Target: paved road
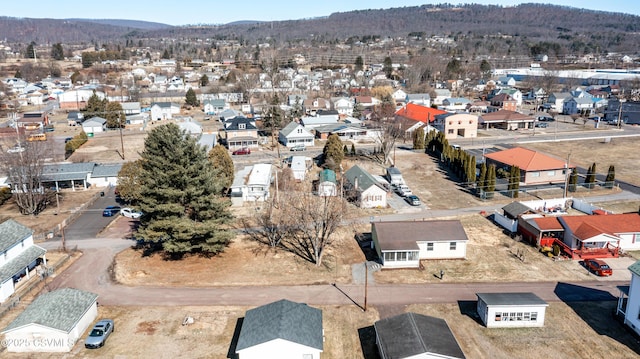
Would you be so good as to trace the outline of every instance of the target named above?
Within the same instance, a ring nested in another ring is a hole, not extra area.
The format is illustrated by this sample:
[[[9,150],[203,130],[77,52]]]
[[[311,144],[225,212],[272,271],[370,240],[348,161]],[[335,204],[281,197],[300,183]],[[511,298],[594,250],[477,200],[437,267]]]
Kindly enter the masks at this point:
[[[95,238],[100,230],[108,225],[117,217],[103,217],[102,214],[104,208],[111,205],[119,205],[115,200],[114,188],[105,188],[105,197],[100,197],[69,225],[65,229],[65,237],[67,242],[75,240]]]

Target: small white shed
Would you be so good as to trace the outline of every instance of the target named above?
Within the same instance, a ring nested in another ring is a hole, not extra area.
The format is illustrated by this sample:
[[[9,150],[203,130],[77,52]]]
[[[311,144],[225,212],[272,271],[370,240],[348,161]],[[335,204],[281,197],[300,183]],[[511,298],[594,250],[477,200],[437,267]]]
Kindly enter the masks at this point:
[[[92,118],[87,120],[82,123],[82,127],[84,132],[87,133],[97,133],[106,131],[106,124],[107,120],[103,118],[99,117],[94,117]]]
[[[306,176],[307,168],[307,156],[292,156],[291,162],[290,166],[293,173],[294,179],[298,181],[304,181]]]
[[[527,292],[517,292],[515,293],[477,293],[478,300],[477,305],[477,312],[483,322],[488,328],[499,327],[504,328],[527,327],[540,327],[544,326],[545,312],[548,305],[546,302],[533,293]]]
[[[6,349],[10,352],[70,352],[80,337],[94,320],[97,316],[97,294],[70,288],[65,288],[40,295],[14,320],[2,332],[5,336]]]

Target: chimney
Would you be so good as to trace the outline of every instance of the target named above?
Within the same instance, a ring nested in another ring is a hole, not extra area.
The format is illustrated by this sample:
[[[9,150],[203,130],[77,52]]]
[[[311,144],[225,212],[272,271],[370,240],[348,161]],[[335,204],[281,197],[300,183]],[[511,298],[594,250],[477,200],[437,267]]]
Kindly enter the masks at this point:
[[[354,184],[354,189],[357,190],[358,190],[358,177],[355,177]]]

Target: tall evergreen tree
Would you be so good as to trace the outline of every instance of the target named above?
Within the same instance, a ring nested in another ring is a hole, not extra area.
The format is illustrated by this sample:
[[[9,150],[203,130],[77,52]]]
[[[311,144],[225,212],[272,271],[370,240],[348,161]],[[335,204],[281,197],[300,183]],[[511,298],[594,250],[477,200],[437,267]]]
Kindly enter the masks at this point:
[[[476,191],[480,197],[484,196],[484,193],[486,185],[487,168],[486,163],[483,162],[480,167],[480,171],[476,184],[477,191]]]
[[[212,148],[208,155],[209,160],[214,168],[217,172],[224,190],[230,188],[233,182],[234,178],[234,166],[233,161],[230,155],[228,150],[222,145],[218,144]]]
[[[37,57],[35,50],[35,47],[36,43],[32,41],[27,47],[24,56],[25,54],[25,58],[27,58],[32,59]]]
[[[323,149],[323,164],[325,167],[337,172],[339,171],[341,163],[344,158],[343,146],[341,141],[337,134],[331,134],[328,138],[326,143]]]
[[[356,156],[356,149],[354,144],[352,142],[350,154],[352,156]]]
[[[223,186],[207,157],[205,148],[199,145],[193,137],[187,135],[175,124],[170,123],[153,129],[146,138],[142,154],[141,196],[139,208],[144,212],[135,236],[154,249],[161,248],[165,255],[176,260],[186,254],[195,253],[211,255],[222,252],[233,236],[232,232],[226,227],[232,216],[228,209],[230,203],[219,196]]]
[[[384,61],[383,62],[383,71],[388,79],[389,78],[390,78],[392,74],[393,70],[392,63],[392,59],[389,57],[385,57]]]
[[[125,126],[126,117],[122,107],[120,103],[115,101],[113,102],[108,102],[105,107],[106,108],[106,112],[104,117],[107,121],[106,126],[111,129],[118,128],[124,128]]]
[[[413,132],[413,149],[424,149],[425,147],[425,136],[424,129],[421,127],[419,128]]]
[[[470,187],[475,183],[476,177],[476,160],[475,156],[468,155],[467,159],[466,168],[465,182],[466,181],[468,187]]]
[[[57,43],[53,45],[51,51],[51,57],[55,60],[64,60],[64,51],[61,43]]]
[[[185,102],[187,105],[194,106],[198,106],[199,104],[195,91],[191,88],[188,89],[185,96]]]
[[[577,189],[578,179],[578,175],[577,168],[574,167],[570,175],[569,180],[568,191],[573,192],[575,192]]]
[[[361,56],[357,56],[355,62],[355,71],[359,71],[363,70],[364,66],[364,62],[362,57]]]
[[[85,120],[90,118],[99,116],[104,117],[108,100],[106,98],[102,99],[97,95],[95,91],[94,91],[91,97],[88,99],[87,104],[84,110],[82,110]]]
[[[488,167],[486,186],[486,190],[487,198],[492,198],[494,194],[496,182],[496,168],[493,164]]]
[[[605,186],[608,188],[613,188],[614,183],[615,179],[615,167],[614,165],[610,165],[605,181]]]
[[[205,74],[204,74],[200,77],[199,82],[201,87],[205,87],[209,85],[209,77]]]
[[[596,176],[596,163],[594,162],[590,167],[585,177],[585,187],[589,188],[590,189],[594,187]]]

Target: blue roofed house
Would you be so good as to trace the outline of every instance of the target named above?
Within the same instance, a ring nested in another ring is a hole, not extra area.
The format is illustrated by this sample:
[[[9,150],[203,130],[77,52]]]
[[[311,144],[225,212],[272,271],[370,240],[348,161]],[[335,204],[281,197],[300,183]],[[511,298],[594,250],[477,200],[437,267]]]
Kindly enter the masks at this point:
[[[294,121],[293,121],[279,131],[278,138],[279,142],[288,148],[302,145],[306,147],[314,146],[314,135],[310,131],[300,124]]]
[[[247,311],[242,324],[235,349],[238,359],[318,359],[323,351],[324,337],[322,318],[322,311],[302,303],[296,303],[284,299],[255,308]]]
[[[229,108],[229,107],[225,100],[223,99],[205,99],[203,102],[203,110],[205,114],[210,115],[216,115],[225,110]]]
[[[33,231],[29,228],[11,219],[9,219],[0,224],[0,303],[4,302],[15,292],[16,284],[23,278],[29,279],[34,269],[41,263],[46,266],[46,260],[45,256],[46,250],[34,244],[33,239]]]
[[[93,293],[71,288],[63,288],[40,295],[1,332],[5,335],[7,352],[70,352],[85,331],[97,317],[97,295]]]
[[[374,177],[359,166],[355,165],[345,172],[343,176],[345,182],[343,183],[345,192],[349,198],[353,200],[362,208],[385,208],[387,205],[387,192],[381,183],[377,181]]]

